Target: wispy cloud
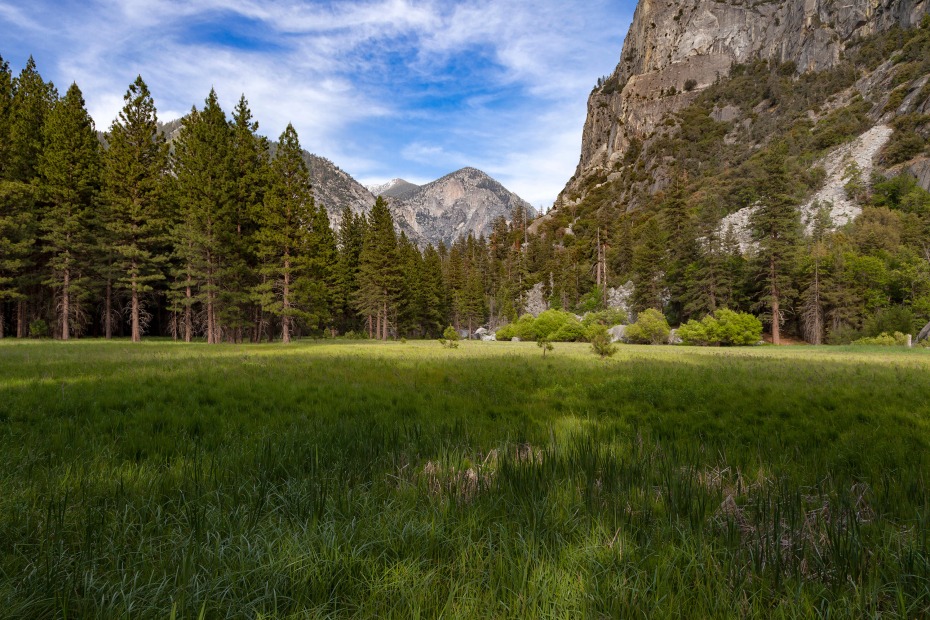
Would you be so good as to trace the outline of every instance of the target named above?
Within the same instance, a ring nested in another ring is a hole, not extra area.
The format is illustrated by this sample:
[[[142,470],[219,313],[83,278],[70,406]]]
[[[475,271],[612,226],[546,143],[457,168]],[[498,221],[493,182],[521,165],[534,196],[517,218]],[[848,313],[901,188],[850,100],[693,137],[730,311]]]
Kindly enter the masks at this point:
[[[312,2],[293,0],[32,0],[27,6],[0,0],[0,27],[17,33],[0,44],[17,46],[0,54],[18,59],[40,49],[40,71],[59,85],[77,80],[99,127],[106,128],[118,112],[127,85],[140,73],[150,85],[163,120],[179,116],[201,102],[213,86],[228,110],[244,92],[265,134],[275,138],[289,121],[294,123],[306,148],[329,158],[355,176],[368,180],[401,177],[420,180],[435,178],[467,164],[484,169],[536,205],[550,203],[573,172],[577,161],[587,94],[597,77],[613,69],[635,4],[634,0],[590,0],[582,6],[557,0],[323,0]]]

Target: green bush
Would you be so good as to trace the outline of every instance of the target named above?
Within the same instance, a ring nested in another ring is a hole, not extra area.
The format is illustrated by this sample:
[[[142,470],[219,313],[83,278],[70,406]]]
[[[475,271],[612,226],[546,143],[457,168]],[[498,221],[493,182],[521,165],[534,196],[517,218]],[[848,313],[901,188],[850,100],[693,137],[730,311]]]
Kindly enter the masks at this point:
[[[737,312],[727,309],[719,309],[712,315],[708,315],[700,321],[692,320],[680,327],[677,334],[685,345],[708,346],[712,345],[735,346],[745,346],[757,344],[761,338],[762,330],[762,325],[758,318],[750,314]]]
[[[28,329],[29,337],[34,338],[47,338],[49,335],[49,327],[45,320],[37,319],[29,323]]]
[[[528,314],[522,316],[515,322],[497,331],[496,338],[502,341],[510,340],[516,337],[523,341],[546,340],[554,342],[571,342],[584,340],[587,332],[581,322],[571,313],[559,310],[547,310],[535,318]]]
[[[883,334],[893,334],[897,332],[908,334],[914,334],[918,331],[916,327],[917,322],[912,309],[902,306],[895,306],[882,309],[864,322],[863,329],[864,337],[877,337]]]
[[[582,322],[583,326],[588,327],[597,324],[609,327],[628,323],[628,316],[626,312],[621,309],[608,309],[595,312],[590,312],[584,315]]]
[[[895,332],[894,334],[884,333],[874,337],[868,337],[859,339],[852,343],[854,345],[887,346],[905,346],[907,343],[907,335],[900,332]]]
[[[451,348],[451,349],[458,348],[459,344],[459,334],[451,325],[444,330],[442,338],[439,339],[440,344],[444,347]]]
[[[631,342],[641,344],[662,344],[667,342],[671,329],[664,315],[656,309],[648,309],[640,314],[636,322],[627,328],[625,334],[626,339]]]
[[[571,321],[567,322],[558,329],[549,339],[554,342],[580,342],[588,339],[588,328],[585,327],[573,317]]]

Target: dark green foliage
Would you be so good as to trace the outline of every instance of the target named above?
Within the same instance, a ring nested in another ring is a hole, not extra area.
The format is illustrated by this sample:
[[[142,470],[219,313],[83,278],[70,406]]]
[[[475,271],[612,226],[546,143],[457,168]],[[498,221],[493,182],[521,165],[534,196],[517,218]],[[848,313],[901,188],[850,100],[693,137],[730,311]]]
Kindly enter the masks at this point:
[[[311,329],[317,329],[328,318],[325,314],[327,287],[331,282],[330,269],[334,258],[335,244],[323,207],[315,205],[311,189],[309,172],[303,159],[299,139],[293,126],[289,124],[280,138],[276,154],[272,164],[272,180],[259,216],[256,237],[256,250],[261,262],[262,282],[256,288],[258,298],[264,310],[281,319],[281,340],[287,344],[296,332],[301,322]]]
[[[126,103],[107,135],[108,148],[104,155],[103,178],[105,209],[104,224],[114,256],[115,272],[119,273],[117,284],[131,296],[131,336],[134,341],[140,341],[147,317],[144,306],[144,299],[164,277],[163,269],[167,258],[164,247],[171,214],[165,208],[165,174],[168,164],[168,148],[158,131],[156,109],[148,88],[140,76],[129,88],[124,98]]]
[[[762,323],[752,314],[735,312],[727,309],[719,309],[713,315],[709,315],[700,320],[692,320],[680,327],[677,334],[684,344],[688,345],[711,346],[709,345],[740,346],[755,345],[761,340],[762,332]]]
[[[379,197],[369,214],[362,249],[359,258],[358,287],[355,297],[356,306],[360,314],[367,317],[369,333],[380,339],[388,339],[390,324],[396,320],[398,293],[402,284],[398,253],[397,240],[391,215],[383,198]]]
[[[49,113],[44,129],[45,148],[41,154],[38,167],[44,188],[44,198],[48,206],[41,223],[42,247],[47,257],[44,283],[56,291],[59,333],[63,339],[68,339],[72,333],[79,334],[86,323],[88,314],[83,306],[90,301],[92,270],[92,244],[95,231],[91,229],[92,211],[97,204],[97,195],[100,183],[100,147],[93,121],[87,112],[81,91],[74,83],[63,99],[56,103]]]
[[[653,307],[640,313],[635,322],[627,327],[624,337],[627,341],[638,344],[647,344],[658,345],[667,343],[670,335],[670,327],[664,315]]]

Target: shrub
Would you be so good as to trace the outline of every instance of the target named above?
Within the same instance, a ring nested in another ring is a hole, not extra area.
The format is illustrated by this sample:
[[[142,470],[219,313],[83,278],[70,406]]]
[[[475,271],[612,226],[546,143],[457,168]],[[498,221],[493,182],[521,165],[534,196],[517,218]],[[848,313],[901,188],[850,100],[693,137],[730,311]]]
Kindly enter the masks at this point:
[[[45,320],[41,319],[37,319],[29,323],[28,330],[29,336],[32,338],[47,338],[49,335],[49,327]]]
[[[610,335],[605,326],[597,325],[591,327],[589,335],[592,351],[603,359],[613,356],[617,350],[617,346],[613,343]]]
[[[693,79],[687,79],[684,85],[684,90],[688,92],[690,92],[694,90],[697,86],[697,81]]]
[[[642,344],[661,344],[667,342],[671,329],[664,315],[656,309],[648,309],[640,314],[636,322],[628,327],[625,335],[626,339],[632,342]]]
[[[693,320],[680,327],[677,333],[684,344],[703,346],[715,345],[732,346],[746,346],[758,343],[761,338],[762,330],[762,325],[758,318],[750,314],[737,312],[727,309],[719,309],[712,315],[708,315],[700,321]]]
[[[571,321],[567,322],[558,329],[549,339],[554,342],[580,342],[587,339],[588,331],[584,326],[573,317]]]
[[[907,335],[900,332],[895,332],[894,334],[884,333],[874,337],[868,337],[857,340],[852,343],[854,345],[887,346],[905,346],[907,343]]]
[[[439,339],[440,344],[444,347],[452,349],[459,347],[459,334],[451,325],[444,330],[442,338]]]
[[[609,327],[628,323],[628,318],[627,313],[621,309],[609,309],[600,311],[587,313],[583,318],[582,325],[586,327],[596,324],[602,325]]]
[[[498,340],[510,340],[515,337],[525,341],[542,340],[547,340],[555,342],[573,342],[585,339],[585,329],[575,316],[570,313],[559,310],[547,310],[535,318],[528,314],[522,316],[515,322],[497,331],[496,336]]]
[[[867,319],[863,327],[863,334],[867,337],[875,337],[885,334],[893,334],[897,332],[908,334],[916,334],[915,326],[917,322],[912,310],[902,306],[895,306],[879,310],[875,315]]]

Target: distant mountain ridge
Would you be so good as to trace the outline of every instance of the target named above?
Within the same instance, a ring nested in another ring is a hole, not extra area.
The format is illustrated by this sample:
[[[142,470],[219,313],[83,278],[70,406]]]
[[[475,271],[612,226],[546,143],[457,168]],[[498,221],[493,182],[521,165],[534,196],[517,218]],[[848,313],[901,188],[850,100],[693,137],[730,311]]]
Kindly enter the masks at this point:
[[[449,245],[459,237],[470,234],[488,236],[496,219],[504,217],[509,223],[519,208],[526,210],[529,217],[535,217],[536,211],[524,200],[482,171],[468,167],[449,174],[430,183],[420,186],[398,178],[381,185],[366,187],[330,160],[304,150],[303,157],[310,173],[314,199],[326,208],[332,227],[337,228],[341,222],[343,208],[347,206],[356,214],[368,213],[379,195],[386,199],[395,221],[396,228],[420,246],[443,243]],[[178,119],[161,124],[160,129],[170,143],[178,138],[182,121]],[[276,145],[272,141],[271,150],[273,155]]]

